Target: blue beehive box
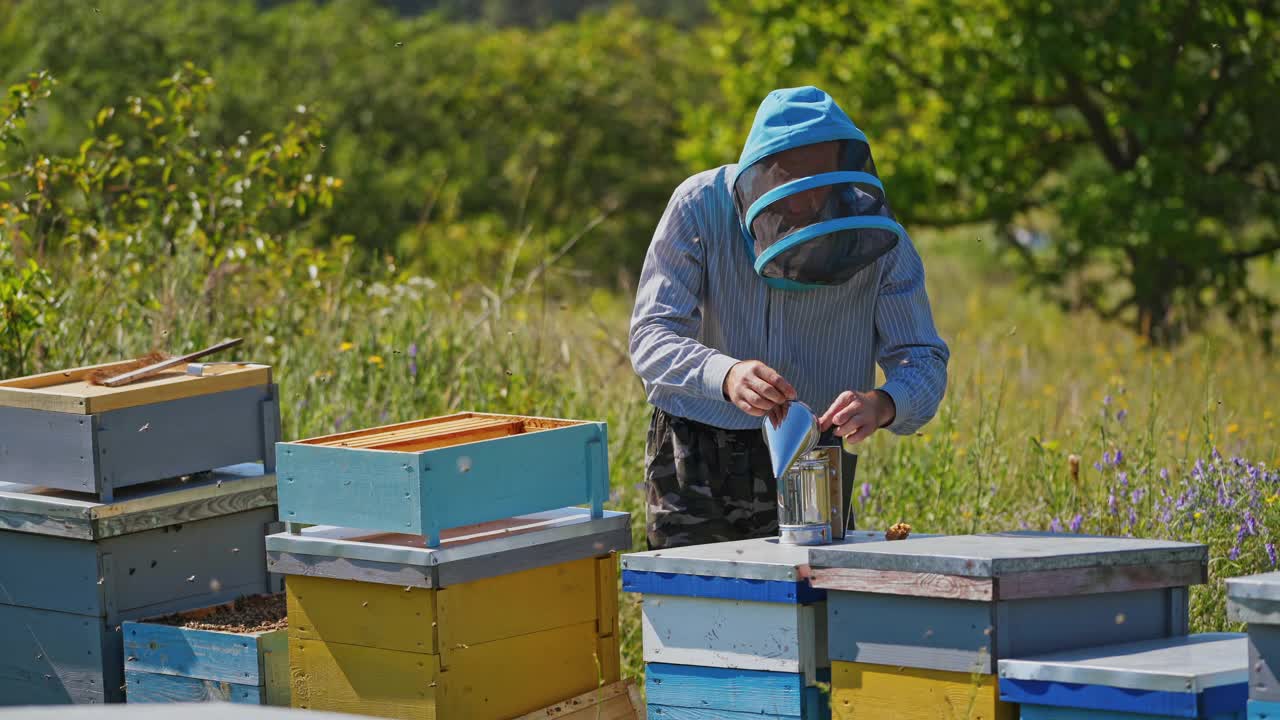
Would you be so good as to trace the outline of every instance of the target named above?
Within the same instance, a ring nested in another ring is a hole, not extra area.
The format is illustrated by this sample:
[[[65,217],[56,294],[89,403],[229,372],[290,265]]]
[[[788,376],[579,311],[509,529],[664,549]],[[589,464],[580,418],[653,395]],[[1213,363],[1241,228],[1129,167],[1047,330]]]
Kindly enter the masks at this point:
[[[830,680],[830,664],[827,655],[825,592],[812,587],[808,580],[810,547],[780,544],[777,537],[691,546],[623,555],[623,591],[643,594],[642,623],[649,718],[722,717],[830,718],[830,709],[824,687]],[[849,531],[841,545],[883,541],[883,532]]]
[[[311,524],[423,535],[429,547],[438,547],[444,529],[589,503],[595,518],[601,517],[609,486],[606,427],[604,423],[492,414],[464,413],[278,444],[280,516],[285,522]]]
[[[1280,617],[1280,571],[1245,577],[1227,579],[1228,611],[1230,619],[1248,623],[1250,681],[1249,688],[1251,718],[1265,718],[1269,720],[1280,720]]]
[[[0,705],[119,702],[124,699],[121,621],[227,602],[241,595],[267,592],[273,583],[266,569],[264,538],[275,522],[275,475],[265,474],[260,463],[229,467],[201,477],[127,487],[108,504],[81,493],[0,482],[0,645]]]
[[[1021,659],[1007,659],[999,661],[999,688],[1002,701],[1019,703],[1021,720],[1131,720],[1177,718],[1224,720],[1243,720],[1246,710],[1248,675],[1247,638],[1241,633],[1210,633],[1074,650]]]

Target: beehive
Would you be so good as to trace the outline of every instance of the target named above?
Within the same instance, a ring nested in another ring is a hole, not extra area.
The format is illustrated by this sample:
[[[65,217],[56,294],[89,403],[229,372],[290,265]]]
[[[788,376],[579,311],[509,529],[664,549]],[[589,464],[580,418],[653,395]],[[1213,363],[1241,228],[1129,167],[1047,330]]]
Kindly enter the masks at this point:
[[[90,384],[86,378],[95,370],[127,369],[129,363],[115,363],[0,381],[0,480],[92,494],[97,499],[108,503],[121,488],[247,462],[262,462],[269,473],[274,470],[274,446],[279,437],[279,410],[269,366],[242,364],[218,366],[217,374],[201,376],[186,375],[185,366],[116,389]]]
[[[999,688],[1002,701],[1019,703],[1021,720],[1116,720],[1186,718],[1223,720],[1244,718],[1247,699],[1248,657],[1246,636],[1236,633],[1212,633],[1166,638],[1060,652],[1014,660],[1004,659],[999,662]]]
[[[289,706],[288,650],[286,630],[264,621],[271,619],[284,621],[283,595],[239,597],[235,602],[179,613],[175,616],[123,623],[127,702],[134,703],[234,702],[246,704]],[[204,623],[202,627],[187,627],[188,621]],[[256,630],[252,626],[264,626],[268,629]]]
[[[459,414],[278,444],[281,518],[286,521],[424,535],[427,547],[438,547],[442,530],[590,502],[594,517],[601,517],[609,483],[606,428],[603,423],[475,413]]]
[[[1280,718],[1280,571],[1246,577],[1227,579],[1228,613],[1231,619],[1247,623],[1250,677],[1249,691],[1250,703],[1250,718]]]
[[[999,660],[1104,644],[1187,635],[1188,586],[1205,581],[1208,549],[1202,545],[1123,538],[1105,538],[1043,533],[1001,533],[817,548],[810,552],[814,586],[827,590],[828,642],[833,668],[832,706],[835,717],[866,717],[893,703],[904,717],[934,717],[941,713],[969,712],[984,718],[1013,717],[1013,707],[998,700],[994,675]]]
[[[815,718],[830,714],[821,686],[830,681],[830,665],[827,654],[825,592],[811,587],[808,581],[809,547],[780,544],[775,537],[683,547],[628,554],[622,558],[624,591],[643,594],[642,618],[647,701],[650,717],[760,717]],[[842,544],[850,545],[881,540],[884,533],[849,530]]]
[[[423,536],[317,526],[267,538],[270,569],[287,575],[292,703],[295,707],[407,718],[506,718],[549,706],[619,679],[616,552],[630,547],[629,514],[608,512],[596,519],[585,509],[566,508],[446,531],[438,548],[427,548]]]
[[[0,482],[0,630],[0,704],[88,703],[117,702],[124,699],[121,621],[230,601],[240,595],[268,592],[271,584],[265,565],[263,539],[275,521],[275,478],[256,463],[222,469],[207,476],[127,487],[110,504],[63,490]]]

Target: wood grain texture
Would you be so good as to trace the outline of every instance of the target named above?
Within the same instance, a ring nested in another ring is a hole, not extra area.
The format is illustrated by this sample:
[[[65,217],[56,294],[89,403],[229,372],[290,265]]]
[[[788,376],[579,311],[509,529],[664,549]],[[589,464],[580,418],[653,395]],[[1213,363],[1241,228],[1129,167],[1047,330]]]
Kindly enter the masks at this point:
[[[512,720],[642,720],[645,708],[635,684],[618,681],[539,710],[522,715]]]
[[[290,701],[289,640],[287,630],[280,630],[262,634],[260,638],[261,662],[264,696],[264,704],[275,706],[288,706]]]
[[[275,475],[262,476],[261,482],[250,483],[250,487],[188,500],[168,507],[115,513],[96,520],[94,527],[95,536],[101,539],[213,518],[261,508],[270,508],[274,510],[276,499]]]
[[[438,546],[440,533],[448,528],[591,502],[596,515],[608,493],[608,465],[603,450],[607,441],[604,423],[584,423],[411,453],[317,445],[318,440],[280,444],[276,451],[280,481],[280,511],[283,520],[426,535],[429,547]]]
[[[580,623],[589,623],[597,627],[599,614],[595,558],[580,560],[457,585],[435,591],[441,662],[447,673],[453,667],[457,649],[492,641]]]
[[[266,593],[265,554],[264,541],[266,526],[275,519],[274,508],[268,507],[110,538],[100,542],[101,551],[114,559],[109,577],[117,609],[123,618],[145,617],[163,612],[181,600],[186,609],[215,604],[233,599],[238,594]]]
[[[285,580],[291,638],[355,645],[414,653],[438,654],[436,597],[434,591],[415,587],[406,587],[302,576],[290,576]]]
[[[993,604],[975,601],[885,595],[869,593],[829,592],[826,606],[827,613],[829,652],[832,660],[893,665],[961,672],[993,672],[994,635]]]
[[[597,558],[595,562],[598,616],[597,617],[597,633],[602,636],[614,634],[617,630],[619,611],[619,585],[618,554],[614,552],[605,557]]]
[[[598,637],[596,647],[596,658],[601,682],[606,683],[618,681],[621,677],[620,636],[616,634]]]
[[[784,673],[657,663],[648,663],[645,669],[645,690],[648,703],[656,705],[798,717],[803,715],[805,679],[798,673]]]
[[[647,720],[798,720],[799,716],[765,715],[751,713],[683,707],[649,704],[647,708]]]
[[[813,569],[809,580],[813,587],[826,590],[926,597],[960,600],[991,601],[995,598],[994,581],[990,578],[972,578],[950,575],[896,571],[843,568]]]
[[[900,720],[948,720],[952,718],[975,720],[1017,720],[1018,706],[998,701],[995,676],[834,661],[832,667],[832,687],[831,706],[833,718],[840,720],[861,720],[865,718],[894,718]]]
[[[28,410],[10,407],[0,407],[0,480],[93,493],[98,492],[98,449],[96,445],[95,418],[41,410]]]
[[[819,662],[816,638],[816,623],[813,606],[799,606],[787,604],[650,595],[643,598],[642,623],[644,658],[646,662],[694,665],[803,674],[812,683]]]
[[[124,408],[96,414],[99,474],[104,487],[119,488],[247,462],[257,462],[263,459],[264,435],[262,403],[274,397],[272,385],[260,385]]]
[[[436,656],[290,637],[291,705],[296,708],[331,711],[416,720],[432,720],[436,718],[436,695],[438,690],[439,670]]]
[[[248,387],[271,384],[270,367],[250,364],[222,369],[218,374],[201,377],[186,375],[184,370],[175,370],[141,382],[117,388],[93,385],[84,378],[95,369],[126,366],[130,360],[64,371],[58,371],[0,382],[0,406],[35,409],[74,414],[91,414]]]
[[[126,670],[256,686],[264,684],[261,663],[261,633],[236,633],[205,630],[153,623],[125,621],[122,625],[126,658]],[[274,634],[285,634],[285,630],[276,630]]]
[[[87,517],[79,519],[60,517],[54,517],[44,514],[0,509],[0,531],[8,531],[74,539],[93,539],[92,528]]]
[[[1166,564],[1086,567],[1015,574],[997,578],[997,597],[1002,600],[1023,599],[1143,590],[1196,585],[1207,581],[1207,564],[1198,562],[1182,562]]]
[[[471,646],[454,651],[450,665],[441,673],[442,684],[438,689],[439,713],[442,718],[489,718],[496,720],[530,712],[613,681],[618,677],[602,679],[596,661],[596,641],[594,621]]]
[[[0,532],[0,603],[104,617],[107,611],[102,601],[99,581],[101,574],[97,547],[92,542],[16,532]]]
[[[20,705],[118,702],[123,700],[123,660],[118,634],[108,628],[103,618],[0,604],[0,705]]]
[[[382,584],[417,587],[426,589],[436,587],[431,568],[395,563],[385,563],[367,560],[271,551],[267,555],[267,567],[270,572],[291,576],[299,576],[325,578]]]
[[[126,670],[127,703],[186,703],[225,702],[256,705],[265,704],[263,689],[258,686],[169,675]]]

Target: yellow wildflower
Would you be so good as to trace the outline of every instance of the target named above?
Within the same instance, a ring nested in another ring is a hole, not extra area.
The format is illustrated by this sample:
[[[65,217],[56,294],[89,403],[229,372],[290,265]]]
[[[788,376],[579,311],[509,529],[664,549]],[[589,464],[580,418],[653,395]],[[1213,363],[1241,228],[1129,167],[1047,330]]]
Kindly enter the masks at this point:
[[[373,365],[382,366],[384,362],[382,357],[378,355],[372,355],[367,358],[368,362]]]
[[[346,352],[354,348],[354,344],[348,341],[343,341],[339,346],[339,352]]]
[[[1194,519],[1198,520],[1202,518],[1202,512],[1198,511],[1197,511],[1193,513],[1193,515]]]
[[[1273,494],[1265,499],[1265,504],[1271,505],[1275,503],[1280,500],[1280,494]]]
[[[1239,431],[1239,425],[1236,423],[1230,423],[1226,429],[1227,434],[1233,434]]]

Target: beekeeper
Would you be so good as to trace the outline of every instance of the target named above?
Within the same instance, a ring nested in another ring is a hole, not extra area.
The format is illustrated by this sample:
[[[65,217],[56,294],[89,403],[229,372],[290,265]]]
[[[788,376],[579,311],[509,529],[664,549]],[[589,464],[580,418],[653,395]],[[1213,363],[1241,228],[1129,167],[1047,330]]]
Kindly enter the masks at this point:
[[[738,163],[698,173],[677,187],[656,229],[643,266],[630,328],[630,357],[654,409],[646,446],[647,533],[650,549],[777,535],[776,485],[762,431],[762,417],[780,417],[790,401],[801,400],[820,414],[820,429],[854,445],[882,428],[899,435],[911,434],[932,418],[944,394],[949,351],[934,327],[920,255],[890,209],[865,136],[827,93],[811,86],[772,91],[761,104]],[[875,387],[875,363],[883,369],[887,382]]]

